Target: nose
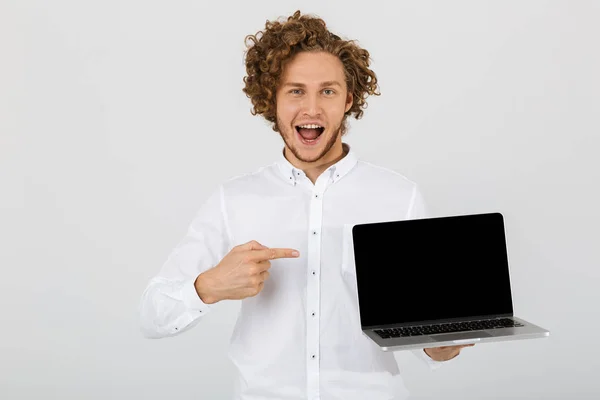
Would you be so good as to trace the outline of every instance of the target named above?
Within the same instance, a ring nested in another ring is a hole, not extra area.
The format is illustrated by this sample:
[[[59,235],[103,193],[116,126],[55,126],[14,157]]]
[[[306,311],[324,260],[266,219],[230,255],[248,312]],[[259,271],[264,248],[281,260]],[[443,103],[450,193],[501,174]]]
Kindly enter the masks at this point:
[[[311,116],[316,116],[322,114],[322,107],[320,99],[318,94],[306,95],[303,107],[304,114]]]

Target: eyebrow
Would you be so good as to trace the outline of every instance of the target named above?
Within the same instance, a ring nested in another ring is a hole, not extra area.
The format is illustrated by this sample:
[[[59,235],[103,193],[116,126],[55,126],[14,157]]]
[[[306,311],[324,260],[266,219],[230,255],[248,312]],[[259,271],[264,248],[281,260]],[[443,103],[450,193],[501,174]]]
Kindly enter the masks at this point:
[[[337,86],[342,87],[342,85],[337,81],[325,81],[320,84],[321,87],[332,86]],[[302,83],[292,82],[288,82],[283,85],[284,87],[289,86],[305,88],[307,86],[306,85]]]

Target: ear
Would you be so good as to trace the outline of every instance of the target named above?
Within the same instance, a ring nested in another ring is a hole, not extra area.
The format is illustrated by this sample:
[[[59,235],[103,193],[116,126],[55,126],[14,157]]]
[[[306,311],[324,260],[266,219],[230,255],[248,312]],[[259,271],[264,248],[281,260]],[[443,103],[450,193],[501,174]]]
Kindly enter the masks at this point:
[[[345,112],[346,114],[351,107],[352,107],[353,101],[353,96],[351,92],[348,92],[346,100],[345,108]]]

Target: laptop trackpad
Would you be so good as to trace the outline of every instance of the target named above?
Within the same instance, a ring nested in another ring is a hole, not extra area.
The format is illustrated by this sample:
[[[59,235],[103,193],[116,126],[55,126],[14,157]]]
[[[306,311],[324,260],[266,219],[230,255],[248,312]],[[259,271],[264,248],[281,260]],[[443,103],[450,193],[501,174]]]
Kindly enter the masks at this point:
[[[448,341],[468,339],[479,338],[489,337],[493,336],[484,331],[468,331],[470,332],[454,333],[445,334],[431,335],[430,337],[437,341]]]

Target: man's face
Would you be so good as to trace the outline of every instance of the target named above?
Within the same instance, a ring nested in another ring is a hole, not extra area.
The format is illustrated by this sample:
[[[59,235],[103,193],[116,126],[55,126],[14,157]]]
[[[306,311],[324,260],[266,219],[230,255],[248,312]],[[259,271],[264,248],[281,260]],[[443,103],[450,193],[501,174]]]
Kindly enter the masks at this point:
[[[343,65],[337,57],[325,52],[312,53],[308,52],[303,52],[298,54],[286,64],[282,78],[276,94],[277,124],[281,135],[286,145],[295,157],[303,163],[312,163],[324,158],[334,146],[341,148],[341,139],[340,130],[345,112],[352,107],[352,95],[347,93]]]

